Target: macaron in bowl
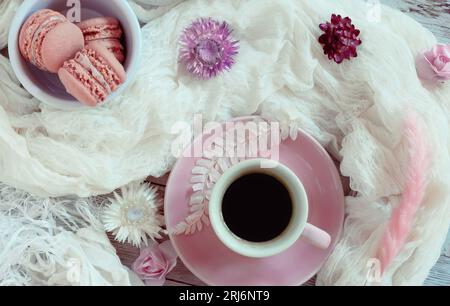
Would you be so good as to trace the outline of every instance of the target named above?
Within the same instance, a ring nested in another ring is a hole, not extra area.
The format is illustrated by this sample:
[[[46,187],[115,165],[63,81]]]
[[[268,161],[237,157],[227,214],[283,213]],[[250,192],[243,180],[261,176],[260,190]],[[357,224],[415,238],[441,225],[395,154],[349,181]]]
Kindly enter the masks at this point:
[[[61,0],[27,0],[19,7],[11,24],[8,39],[8,50],[12,67],[17,77],[27,91],[43,103],[59,109],[78,109],[87,107],[85,104],[81,103],[67,91],[64,85],[60,80],[58,74],[44,71],[29,62],[26,57],[22,56],[20,49],[20,30],[30,16],[36,12],[43,9],[49,9],[60,13],[75,24],[80,21],[101,17],[108,16],[114,17],[120,24],[123,31],[123,46],[126,51],[123,66],[126,73],[126,81],[122,84],[103,101],[103,104],[108,103],[123,93],[123,92],[134,80],[139,67],[139,63],[142,45],[140,24],[136,16],[127,1],[123,0],[109,0],[105,1],[93,0],[79,0],[80,4],[80,14],[81,20],[71,20],[70,11],[77,8],[68,5],[73,2]]]
[[[80,29],[75,25],[67,20],[65,16],[53,10],[44,9],[36,12],[30,16],[22,27],[19,36],[19,48],[23,57],[40,69],[46,71],[56,73],[66,60],[74,56],[76,52],[84,47],[84,38]]]
[[[80,102],[88,106],[95,106],[103,102],[113,92],[126,81],[126,73],[123,67],[118,61],[113,54],[100,43],[94,41],[77,53],[75,57],[65,62],[63,66],[59,69],[58,75],[66,90]]]
[[[98,43],[102,45],[106,48],[112,53],[113,53],[117,60],[121,63],[125,62],[126,56],[125,49],[122,43],[117,39],[103,39],[99,40],[96,40],[87,42],[86,45],[89,45],[93,43]]]
[[[126,57],[124,53],[125,49],[122,44],[123,34],[123,30],[119,22],[116,18],[112,17],[99,17],[86,20],[77,24],[80,29],[84,35],[85,43],[88,44],[92,42],[99,42],[111,52],[115,55],[119,62],[123,63]]]

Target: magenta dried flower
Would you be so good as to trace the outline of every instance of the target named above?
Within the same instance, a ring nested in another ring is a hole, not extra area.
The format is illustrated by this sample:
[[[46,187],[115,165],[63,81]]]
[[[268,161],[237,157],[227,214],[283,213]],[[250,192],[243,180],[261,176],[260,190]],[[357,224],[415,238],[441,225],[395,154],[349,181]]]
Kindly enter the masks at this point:
[[[181,48],[180,53],[180,61],[186,65],[187,70],[202,79],[208,79],[216,76],[222,72],[229,69],[234,65],[235,61],[234,57],[238,54],[239,42],[232,39],[230,26],[225,22],[221,23],[210,18],[202,18],[195,21],[187,28],[183,32],[180,39]]]
[[[339,15],[333,14],[331,18],[331,22],[320,24],[320,29],[326,33],[319,37],[319,42],[324,46],[324,52],[330,60],[334,60],[338,64],[342,63],[346,59],[350,60],[353,57],[357,57],[357,47],[363,42],[357,37],[360,35],[360,31],[352,24],[352,20],[348,17],[343,18]]]

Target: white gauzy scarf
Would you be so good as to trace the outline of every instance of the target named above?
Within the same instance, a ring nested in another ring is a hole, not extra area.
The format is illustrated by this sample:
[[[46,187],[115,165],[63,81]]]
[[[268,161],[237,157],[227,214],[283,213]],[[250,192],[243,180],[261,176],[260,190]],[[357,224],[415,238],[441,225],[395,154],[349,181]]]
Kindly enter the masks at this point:
[[[449,132],[450,110],[450,87],[448,83],[431,88],[422,86],[415,69],[415,56],[437,43],[435,37],[419,24],[400,12],[382,6],[378,18],[373,18],[371,7],[361,0],[279,0],[216,0],[168,1],[167,6],[155,8],[156,2],[140,0],[132,5],[142,22],[143,52],[142,63],[137,80],[119,99],[94,110],[61,111],[39,103],[20,87],[6,58],[0,57],[0,181],[42,196],[58,196],[70,194],[85,196],[107,193],[116,188],[149,175],[158,176],[170,170],[175,160],[170,153],[172,141],[177,137],[171,133],[173,125],[180,121],[191,122],[193,114],[202,113],[205,121],[226,119],[255,113],[305,129],[341,161],[341,172],[351,178],[351,186],[358,196],[346,198],[347,219],[343,239],[319,275],[317,283],[328,285],[366,284],[367,261],[403,189],[408,156],[402,128],[406,108],[414,110],[423,118],[433,150],[432,174],[426,196],[408,243],[386,275],[382,283],[398,285],[422,283],[438,256],[450,224],[450,137]],[[181,31],[195,18],[209,16],[229,22],[241,46],[235,67],[228,73],[207,82],[195,79],[183,72],[178,63],[178,38]],[[321,32],[317,25],[329,19],[332,13],[350,16],[361,31],[362,44],[357,59],[338,65],[326,59],[317,40]],[[0,5],[0,45],[5,46],[8,22],[20,0],[5,0]]]
[[[97,208],[91,200],[76,198],[45,199],[32,196],[25,192],[0,183],[0,286],[11,285],[79,285],[83,286],[94,285],[141,285],[135,274],[123,266],[108,238],[102,229],[102,225],[98,221]]]

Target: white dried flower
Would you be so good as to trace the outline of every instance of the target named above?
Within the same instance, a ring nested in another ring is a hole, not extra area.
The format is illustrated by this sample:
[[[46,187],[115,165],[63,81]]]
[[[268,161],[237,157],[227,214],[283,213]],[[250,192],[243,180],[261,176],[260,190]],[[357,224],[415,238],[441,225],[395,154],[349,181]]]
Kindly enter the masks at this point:
[[[126,186],[121,189],[121,195],[114,193],[114,198],[110,199],[110,205],[105,209],[102,219],[104,224],[105,230],[114,234],[116,240],[122,243],[127,242],[137,247],[143,243],[147,245],[147,238],[154,240],[162,238],[161,233],[163,234],[164,218],[160,210],[162,202],[158,197],[157,188],[153,187],[149,187],[145,184],[135,183]]]

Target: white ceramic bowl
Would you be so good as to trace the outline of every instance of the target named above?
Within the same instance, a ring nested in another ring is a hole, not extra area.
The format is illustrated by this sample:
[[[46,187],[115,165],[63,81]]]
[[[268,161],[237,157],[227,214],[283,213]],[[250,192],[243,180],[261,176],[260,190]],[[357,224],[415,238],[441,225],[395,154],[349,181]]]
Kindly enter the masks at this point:
[[[8,42],[8,48],[9,55],[13,69],[17,77],[27,91],[43,103],[62,109],[72,109],[87,108],[66,92],[57,75],[42,71],[30,64],[21,56],[18,43],[20,30],[23,24],[29,16],[40,9],[49,8],[60,12],[65,15],[73,6],[67,6],[67,3],[78,1],[54,0],[26,0],[18,9],[10,27]],[[136,16],[126,0],[79,0],[81,5],[81,20],[103,16],[111,16],[117,18],[120,22],[124,31],[127,56],[124,65],[127,75],[127,80],[120,88],[110,95],[105,102],[106,103],[121,94],[126,87],[131,84],[136,75],[139,65],[142,41],[140,25]]]

